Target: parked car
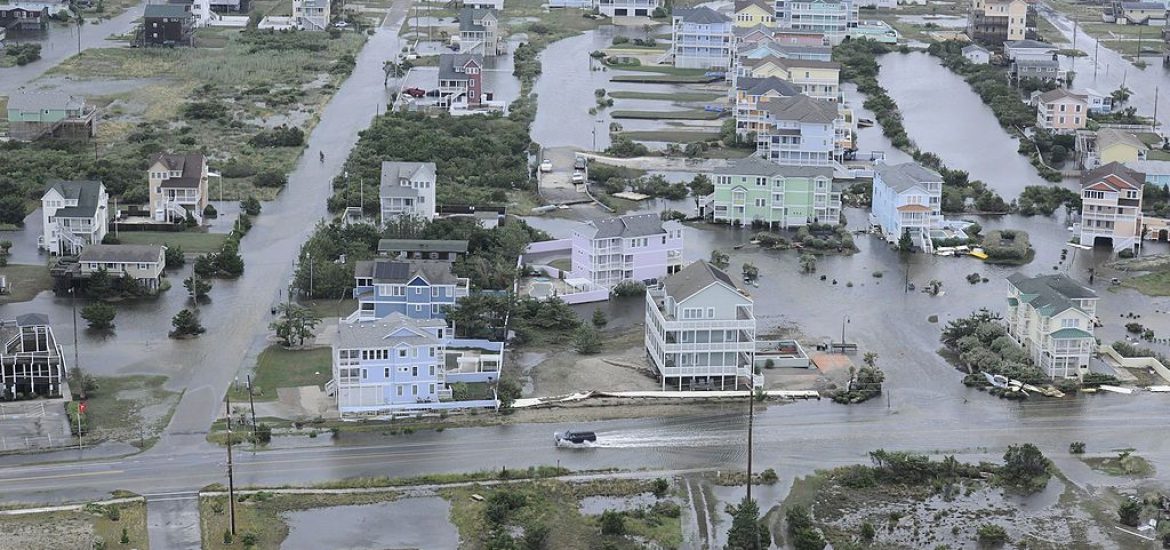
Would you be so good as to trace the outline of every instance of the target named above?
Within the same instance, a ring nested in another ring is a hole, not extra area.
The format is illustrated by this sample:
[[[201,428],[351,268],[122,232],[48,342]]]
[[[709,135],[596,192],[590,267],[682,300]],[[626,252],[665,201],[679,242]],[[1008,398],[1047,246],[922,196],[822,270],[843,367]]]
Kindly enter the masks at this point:
[[[574,169],[582,171],[586,169],[587,161],[586,157],[580,156],[575,157]]]
[[[577,171],[573,174],[571,178],[571,182],[575,184],[580,184],[585,182],[585,178],[582,172]]]
[[[580,431],[566,430],[568,431],[554,433],[554,438],[555,442],[558,446],[567,444],[576,445],[582,445],[586,443],[592,443],[596,442],[597,438],[595,433],[590,431]]]
[[[539,168],[541,172],[552,172],[553,168],[552,162],[549,160],[545,160],[540,163]]]
[[[426,91],[420,88],[414,87],[403,89],[403,93],[412,97],[419,98],[426,96]]]

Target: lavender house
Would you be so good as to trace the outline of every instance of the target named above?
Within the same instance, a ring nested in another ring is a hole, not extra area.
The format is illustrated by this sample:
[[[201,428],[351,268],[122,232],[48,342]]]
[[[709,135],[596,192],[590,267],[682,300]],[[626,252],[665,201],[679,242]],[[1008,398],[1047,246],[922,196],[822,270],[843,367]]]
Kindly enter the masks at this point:
[[[598,285],[610,288],[623,281],[651,282],[659,281],[681,269],[683,244],[682,225],[676,221],[662,221],[658,213],[633,214],[586,223],[574,230],[572,237],[572,266],[571,277],[587,279]]]

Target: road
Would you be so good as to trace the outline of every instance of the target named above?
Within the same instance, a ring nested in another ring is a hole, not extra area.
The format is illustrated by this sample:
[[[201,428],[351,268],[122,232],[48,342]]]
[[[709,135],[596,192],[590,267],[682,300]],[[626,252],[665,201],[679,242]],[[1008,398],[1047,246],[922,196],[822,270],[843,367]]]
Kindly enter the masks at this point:
[[[1122,482],[1114,478],[1100,477],[1068,458],[1067,448],[1070,441],[1085,441],[1091,453],[1132,446],[1161,472],[1170,471],[1170,442],[1154,435],[1165,428],[1162,418],[1142,413],[1164,398],[1150,394],[1129,397],[1108,395],[1061,401],[998,402],[996,408],[978,408],[972,403],[969,416],[960,409],[939,409],[898,403],[903,399],[895,392],[889,410],[884,400],[846,408],[826,401],[773,406],[758,414],[755,425],[756,469],[775,468],[784,480],[825,467],[866,461],[866,452],[878,448],[942,452],[976,459],[1000,456],[1007,445],[1025,442],[1037,443],[1079,485],[1114,485]],[[235,453],[236,486],[306,484],[357,476],[413,476],[431,473],[556,464],[575,470],[631,467],[670,470],[698,468],[740,468],[744,466],[746,417],[743,404],[729,404],[725,409],[700,416],[609,421],[590,425],[600,435],[597,449],[560,449],[553,447],[551,433],[568,425],[527,424],[413,433],[368,445],[344,446],[355,434],[343,434],[339,446]],[[204,447],[197,451],[167,454],[155,452],[122,460],[6,468],[0,475],[5,500],[44,503],[100,498],[115,489],[126,489],[169,501],[176,492],[190,491],[215,482],[226,483],[224,450]]]
[[[6,96],[23,87],[66,59],[78,53],[77,25],[64,26],[52,23],[44,39],[26,40],[42,44],[41,59],[25,66],[0,69],[0,96]],[[126,42],[114,42],[107,40],[108,36],[129,33],[133,28],[134,22],[142,16],[145,1],[128,9],[118,16],[96,23],[88,21],[81,28],[80,49],[84,51],[93,48],[123,46]]]

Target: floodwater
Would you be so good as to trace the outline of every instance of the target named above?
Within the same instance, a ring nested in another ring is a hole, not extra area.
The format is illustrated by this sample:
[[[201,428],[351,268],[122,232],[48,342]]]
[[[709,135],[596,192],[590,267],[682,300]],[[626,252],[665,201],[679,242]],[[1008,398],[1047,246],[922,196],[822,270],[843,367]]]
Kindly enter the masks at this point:
[[[920,150],[936,153],[949,168],[968,171],[972,179],[980,179],[1010,202],[1029,185],[1047,185],[1025,158],[1017,153],[1018,143],[998,123],[992,112],[964,80],[941,65],[936,58],[920,52],[906,54],[894,53],[880,57],[879,82],[899,106],[907,133]]]
[[[281,546],[281,550],[291,550],[329,548],[347,548],[355,550],[378,550],[386,548],[400,548],[457,549],[459,541],[458,532],[449,521],[450,504],[440,497],[413,497],[385,503],[312,509],[286,513],[285,518],[290,527],[289,535]]]
[[[1160,57],[1156,55],[1142,57],[1149,64],[1144,70],[1136,67],[1118,53],[1103,46],[1098,47],[1096,40],[1084,32],[1078,24],[1074,43],[1074,23],[1064,15],[1054,12],[1047,5],[1039,4],[1037,8],[1041,16],[1047,17],[1061,32],[1068,45],[1087,53],[1087,57],[1071,58],[1069,63],[1075,74],[1073,89],[1091,88],[1104,93],[1110,93],[1123,85],[1133,92],[1125,106],[1136,107],[1142,116],[1153,116],[1156,112],[1158,121],[1163,125],[1170,123],[1170,103],[1167,97],[1170,92],[1170,69],[1162,64]],[[1149,47],[1160,48],[1160,37],[1152,27],[1145,37],[1149,39]],[[1159,88],[1166,88],[1168,92],[1161,92]]]
[[[42,47],[41,59],[23,67],[15,67],[0,69],[0,96],[7,96],[26,85],[63,60],[77,54],[79,47],[82,51],[92,48],[119,47],[126,43],[106,40],[108,35],[128,33],[133,27],[135,21],[142,17],[144,2],[128,9],[119,16],[97,22],[89,20],[80,28],[80,40],[78,40],[78,26],[52,23],[46,31],[34,33],[9,33],[9,39],[15,42],[41,43]]]

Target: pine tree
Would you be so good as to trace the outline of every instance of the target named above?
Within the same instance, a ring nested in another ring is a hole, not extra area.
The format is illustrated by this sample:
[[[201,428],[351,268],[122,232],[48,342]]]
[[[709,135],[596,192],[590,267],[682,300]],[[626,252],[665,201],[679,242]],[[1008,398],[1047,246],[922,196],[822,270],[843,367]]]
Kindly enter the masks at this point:
[[[607,317],[603,311],[599,307],[595,307],[592,316],[592,323],[594,327],[601,328],[607,325],[608,321]]]
[[[182,309],[172,320],[172,324],[175,329],[168,334],[172,337],[184,336],[191,335],[197,335],[202,333],[206,330],[200,323],[197,315],[189,309]]]
[[[760,520],[758,506],[755,500],[745,499],[734,509],[732,524],[728,533],[727,550],[761,550],[769,548],[771,544],[771,537],[770,532]]]
[[[107,304],[98,302],[85,306],[82,310],[81,317],[89,323],[90,328],[101,330],[109,329],[113,327],[113,321],[117,313],[115,308]]]

